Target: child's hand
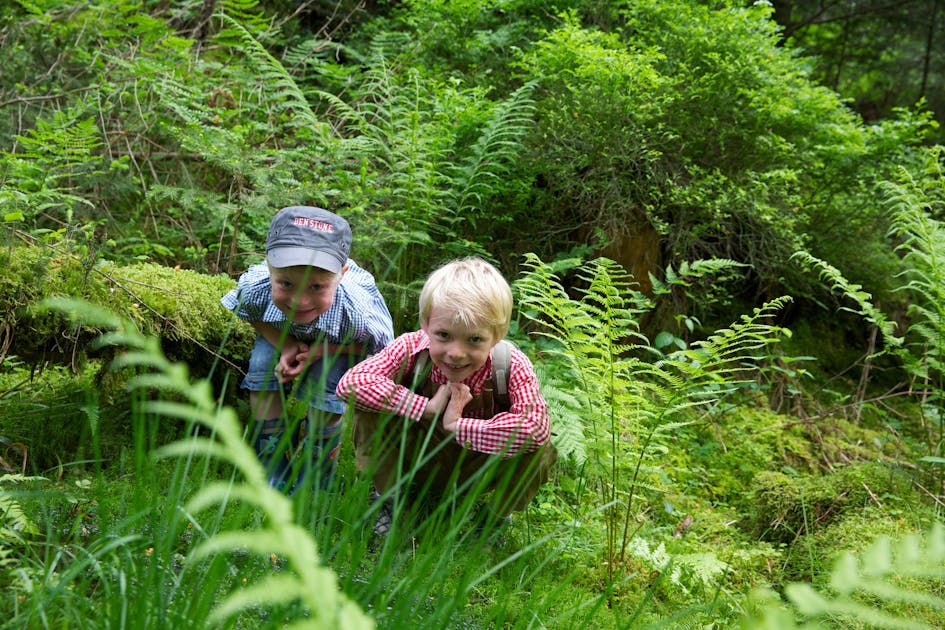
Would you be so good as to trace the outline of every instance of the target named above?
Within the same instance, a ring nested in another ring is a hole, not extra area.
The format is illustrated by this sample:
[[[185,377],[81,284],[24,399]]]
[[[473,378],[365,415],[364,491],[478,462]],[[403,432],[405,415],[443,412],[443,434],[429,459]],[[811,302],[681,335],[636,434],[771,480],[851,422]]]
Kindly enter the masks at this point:
[[[279,361],[275,369],[275,377],[281,383],[289,382],[302,373],[309,363],[309,346],[303,343],[293,344],[286,343],[280,356]]]
[[[470,390],[468,386],[462,383],[450,382],[448,387],[449,395],[449,400],[443,415],[442,425],[444,429],[450,432],[455,432],[457,423],[462,416],[462,412],[465,407],[473,398]]]
[[[450,397],[450,389],[448,385],[440,385],[432,398],[430,398],[423,412],[423,416],[428,419],[434,419],[440,416],[446,408]]]

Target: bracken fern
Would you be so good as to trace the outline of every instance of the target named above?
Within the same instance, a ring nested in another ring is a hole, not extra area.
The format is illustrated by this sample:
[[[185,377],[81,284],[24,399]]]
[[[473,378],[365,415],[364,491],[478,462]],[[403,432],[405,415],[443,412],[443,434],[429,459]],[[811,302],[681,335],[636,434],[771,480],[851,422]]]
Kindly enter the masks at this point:
[[[912,366],[920,378],[933,382],[941,395],[943,389],[945,372],[945,228],[940,221],[934,218],[933,213],[941,213],[945,207],[924,184],[903,171],[904,182],[886,184],[887,202],[891,216],[890,234],[899,239],[898,250],[909,268],[903,275],[905,282],[902,289],[908,291],[912,299],[909,311],[913,318],[908,333],[915,337],[916,354],[922,359]],[[945,188],[945,174],[938,159],[930,160],[931,172],[925,177],[939,188],[939,196]]]
[[[829,591],[819,590],[806,583],[790,583],[783,590],[790,607],[784,606],[772,591],[760,591],[755,595],[763,603],[758,611],[743,622],[745,630],[809,628],[811,623],[800,626],[798,618],[812,622],[825,621],[842,622],[845,627],[858,627],[927,630],[942,626],[923,622],[917,619],[941,619],[945,613],[945,603],[941,586],[945,577],[945,526],[936,522],[929,531],[924,542],[915,534],[906,535],[894,541],[885,536],[880,537],[861,555],[846,552],[835,561],[829,580]]]
[[[32,534],[39,533],[36,525],[23,510],[15,495],[11,490],[12,486],[26,482],[45,481],[45,478],[36,476],[27,476],[20,474],[5,474],[0,477],[0,550],[9,542],[20,540],[24,534]],[[2,566],[2,557],[0,557],[0,566]]]
[[[844,277],[841,271],[828,263],[804,251],[798,251],[791,257],[808,271],[817,271],[821,281],[832,290],[855,302],[856,309],[844,306],[840,309],[860,315],[871,324],[877,327],[887,348],[894,348],[902,345],[902,339],[895,336],[896,323],[888,318],[883,311],[873,304],[871,294],[863,290],[861,285],[851,282]]]
[[[613,261],[603,257],[582,265],[579,271],[585,286],[572,288],[581,298],[572,298],[551,268],[531,253],[525,259],[526,272],[515,284],[520,296],[519,303],[521,312],[536,323],[538,332],[556,342],[555,351],[571,369],[580,400],[587,406],[579,412],[552,418],[558,436],[582,435],[588,456],[587,474],[592,487],[598,487],[607,510],[608,566],[623,558],[630,537],[631,505],[636,491],[642,487],[662,492],[658,479],[665,477],[661,455],[667,452],[674,431],[693,421],[689,410],[708,407],[751,381],[750,375],[768,358],[768,346],[789,332],[767,322],[790,298],[776,299],[742,317],[740,321],[685,349],[664,356],[638,331],[638,319],[650,303],[634,286],[631,277]],[[618,517],[618,509],[625,511],[622,523]],[[552,384],[550,389],[561,388],[560,382]],[[575,432],[573,423],[582,428]]]

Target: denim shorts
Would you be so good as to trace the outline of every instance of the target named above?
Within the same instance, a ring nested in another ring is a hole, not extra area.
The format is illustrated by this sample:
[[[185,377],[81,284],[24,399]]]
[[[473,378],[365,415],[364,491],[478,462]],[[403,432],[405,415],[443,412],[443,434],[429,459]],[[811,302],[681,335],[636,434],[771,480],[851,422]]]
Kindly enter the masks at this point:
[[[279,358],[279,353],[263,336],[257,336],[255,343],[250,355],[248,371],[241,383],[241,388],[250,391],[292,391],[297,399],[307,401],[309,406],[334,414],[344,414],[346,404],[336,396],[335,389],[342,376],[357,358],[346,355],[325,357],[316,361],[301,375],[291,382],[283,384],[277,381],[273,372]]]

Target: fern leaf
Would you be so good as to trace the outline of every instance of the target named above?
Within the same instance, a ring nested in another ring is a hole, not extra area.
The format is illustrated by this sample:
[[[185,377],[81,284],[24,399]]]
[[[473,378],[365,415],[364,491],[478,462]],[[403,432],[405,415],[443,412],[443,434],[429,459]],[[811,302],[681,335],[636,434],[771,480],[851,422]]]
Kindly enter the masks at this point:
[[[454,212],[461,215],[469,213],[477,214],[482,206],[482,199],[487,196],[498,178],[507,172],[509,166],[516,158],[522,147],[522,142],[531,126],[535,109],[531,96],[536,82],[528,82],[518,89],[506,100],[498,104],[469,156],[462,165],[454,167],[451,179],[451,199],[449,205]]]
[[[38,534],[38,528],[25,512],[20,504],[11,493],[5,490],[5,486],[26,482],[39,481],[46,481],[45,477],[31,476],[26,476],[19,474],[5,474],[0,477],[0,542],[9,542],[20,541],[25,534]]]
[[[289,571],[275,579],[267,578],[244,591],[233,591],[211,613],[218,622],[227,619],[245,608],[250,599],[255,605],[280,604],[293,594],[301,606],[306,620],[328,627],[369,628],[372,621],[339,591],[335,574],[322,564],[316,543],[309,533],[295,523],[290,501],[269,486],[264,470],[243,437],[244,432],[233,409],[219,407],[208,381],[191,382],[186,367],[168,362],[156,340],[139,334],[130,322],[119,322],[118,329],[107,337],[110,343],[120,342],[131,350],[122,361],[124,365],[158,372],[153,378],[139,378],[138,385],[158,385],[164,391],[185,393],[187,402],[151,401],[150,410],[185,419],[208,428],[213,437],[181,440],[163,449],[163,454],[189,456],[197,449],[210,456],[233,462],[245,475],[232,489],[216,483],[197,494],[191,507],[206,507],[215,499],[223,505],[232,498],[247,498],[260,509],[266,527],[255,530],[237,530],[217,532],[201,543],[194,552],[196,558],[242,547],[267,555],[274,550],[283,553],[289,560]],[[56,304],[62,312],[76,314],[88,312],[102,320],[95,310],[75,300],[58,300]],[[125,545],[125,540],[119,538],[113,545]],[[273,583],[279,587],[278,593],[272,590]]]
[[[830,617],[850,620],[878,628],[913,628],[926,630],[933,627],[912,617],[906,618],[889,611],[887,607],[899,604],[939,611],[945,610],[945,599],[935,594],[921,590],[923,585],[937,592],[945,573],[945,526],[936,522],[928,533],[924,549],[915,535],[908,535],[894,543],[887,537],[879,537],[859,559],[852,553],[846,553],[836,560],[830,578],[831,593],[820,593],[810,585],[797,583],[786,586],[785,593],[798,612],[811,619]],[[899,577],[907,576],[914,581],[900,582]]]
[[[243,25],[226,15],[224,19],[237,34],[242,44],[240,51],[248,55],[258,76],[260,84],[265,86],[270,98],[279,108],[279,112],[287,116],[288,126],[298,131],[303,129],[312,130],[319,124],[319,120],[296,82],[289,74],[283,65],[270,54],[256,38]]]
[[[861,290],[861,286],[846,280],[840,271],[828,263],[813,256],[807,252],[799,251],[792,256],[792,260],[797,260],[807,270],[819,270],[819,277],[830,289],[855,302],[857,309],[845,309],[861,315],[869,322],[877,327],[886,346],[893,348],[902,344],[902,339],[894,335],[896,323],[888,319],[882,311],[872,304],[870,294]]]

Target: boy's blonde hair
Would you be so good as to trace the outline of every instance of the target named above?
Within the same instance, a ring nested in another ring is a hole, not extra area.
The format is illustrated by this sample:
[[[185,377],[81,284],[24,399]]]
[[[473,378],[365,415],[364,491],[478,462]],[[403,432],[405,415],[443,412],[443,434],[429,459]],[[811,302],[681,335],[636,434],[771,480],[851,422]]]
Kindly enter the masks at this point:
[[[506,280],[493,265],[478,257],[470,257],[447,263],[433,272],[427,279],[421,291],[419,303],[421,325],[425,325],[429,320],[430,313],[434,308],[454,311],[454,321],[470,327],[488,327],[493,331],[496,341],[503,339],[509,328],[513,302],[511,290]]]

